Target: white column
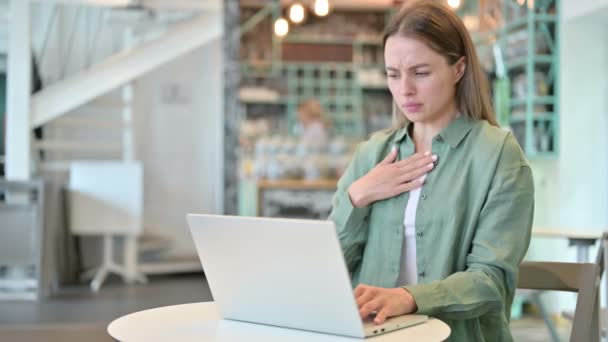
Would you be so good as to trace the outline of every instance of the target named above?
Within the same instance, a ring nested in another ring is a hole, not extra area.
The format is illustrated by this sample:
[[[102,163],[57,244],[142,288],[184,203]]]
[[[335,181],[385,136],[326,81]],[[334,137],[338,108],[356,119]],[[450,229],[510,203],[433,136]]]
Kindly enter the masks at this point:
[[[6,178],[13,180],[28,180],[31,176],[31,142],[30,113],[31,72],[30,7],[29,0],[10,0],[9,11],[9,30],[7,76],[7,106],[6,129]]]
[[[123,86],[121,91],[123,103],[122,115],[123,119],[123,161],[134,161],[134,137],[133,133],[134,129],[133,110],[133,97],[134,93],[133,80]],[[127,27],[124,32],[123,39],[123,50],[130,50],[134,45],[134,31],[132,27]]]

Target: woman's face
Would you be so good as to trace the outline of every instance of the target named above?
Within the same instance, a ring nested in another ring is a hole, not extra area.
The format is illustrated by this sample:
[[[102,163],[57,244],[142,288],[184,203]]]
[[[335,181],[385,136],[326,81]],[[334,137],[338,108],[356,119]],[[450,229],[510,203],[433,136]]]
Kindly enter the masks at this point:
[[[385,45],[385,62],[389,89],[395,102],[409,121],[416,123],[432,123],[454,114],[456,110],[455,91],[455,85],[461,77],[465,67],[463,58],[453,65],[449,65],[445,57],[439,54],[420,41],[412,38],[394,35],[388,38]]]

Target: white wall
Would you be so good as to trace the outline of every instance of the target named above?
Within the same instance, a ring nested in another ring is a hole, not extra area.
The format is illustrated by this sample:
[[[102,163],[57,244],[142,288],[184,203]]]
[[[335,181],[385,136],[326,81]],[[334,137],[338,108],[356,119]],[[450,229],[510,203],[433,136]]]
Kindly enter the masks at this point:
[[[4,55],[6,55],[8,51],[8,0],[0,0],[0,55]],[[5,71],[6,67],[6,61],[4,56],[0,60],[0,71]]]
[[[566,19],[561,22],[560,83],[559,100],[560,98],[559,159],[555,161],[532,161],[536,188],[536,203],[535,226],[556,227],[585,230],[608,228],[608,17],[607,12],[597,11],[590,15],[579,16],[567,11],[576,11],[580,0],[565,0],[563,4],[563,14]],[[533,238],[528,257],[533,260],[576,261],[575,247],[568,247],[566,240],[543,239]],[[546,295],[546,302],[550,304],[550,310],[554,312],[574,308],[575,296],[571,294]],[[594,260],[596,250],[593,250],[589,259]],[[592,0],[587,2],[599,3],[601,0]],[[608,1],[602,1],[608,6]]]
[[[175,247],[170,254],[196,256],[185,218],[186,213],[218,213],[222,212],[223,178],[222,166],[223,156],[222,138],[223,134],[222,42],[218,39],[195,52],[181,58],[139,80],[136,85],[136,102],[138,146],[136,156],[144,161],[144,210],[145,214],[144,223],[146,231],[173,239]],[[175,90],[173,99],[162,98]]]
[[[134,85],[134,125],[136,145],[135,158],[144,161],[144,233],[151,233],[167,237],[173,241],[172,255],[196,257],[184,215],[189,212],[208,213],[219,213],[223,211],[223,174],[222,170],[223,152],[222,142],[223,132],[223,80],[222,45],[219,39],[137,80]],[[122,45],[124,26],[103,22],[111,10],[106,8],[64,6],[55,23],[41,68],[45,79],[52,82],[84,69],[89,55],[94,62],[113,53]],[[32,11],[34,52],[39,56],[45,39],[53,7],[48,4],[37,4]],[[94,265],[96,241],[87,242],[84,264]],[[160,97],[171,89],[179,89],[178,98],[164,100]],[[68,48],[74,24],[77,28],[70,54]],[[98,41],[90,41],[99,27],[103,29],[98,36]],[[69,53],[71,59],[64,59]],[[96,54],[91,55],[92,48]]]
[[[562,10],[563,16],[565,20],[572,20],[578,18],[583,18],[583,17],[596,15],[598,11],[604,11],[608,10],[608,0],[562,0]]]

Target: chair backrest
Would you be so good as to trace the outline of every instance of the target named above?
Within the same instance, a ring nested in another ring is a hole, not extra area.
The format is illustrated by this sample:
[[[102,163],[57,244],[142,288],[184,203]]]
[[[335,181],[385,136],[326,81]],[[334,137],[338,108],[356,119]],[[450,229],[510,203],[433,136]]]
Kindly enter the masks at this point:
[[[72,233],[82,235],[139,235],[142,230],[143,202],[143,174],[141,162],[107,161],[78,161],[70,164],[70,172],[68,189],[69,209],[69,225]]]
[[[519,268],[519,277],[518,288],[523,289],[546,290],[578,292],[577,300],[570,341],[600,341],[600,325],[599,286],[604,267],[604,249],[602,243],[599,248],[595,263],[572,263],[550,262],[522,262]],[[601,240],[607,239],[605,233]]]

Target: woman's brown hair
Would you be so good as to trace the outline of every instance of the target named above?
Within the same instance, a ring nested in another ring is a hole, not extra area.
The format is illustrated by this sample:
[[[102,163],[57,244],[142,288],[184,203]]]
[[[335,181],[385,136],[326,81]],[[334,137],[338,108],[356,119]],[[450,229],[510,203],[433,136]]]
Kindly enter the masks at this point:
[[[395,15],[391,19],[385,29],[383,40],[384,47],[389,37],[397,35],[419,40],[427,45],[431,49],[445,57],[449,65],[455,64],[460,58],[464,57],[466,67],[463,76],[456,85],[456,105],[459,111],[464,115],[477,120],[487,120],[490,124],[498,126],[491,103],[488,82],[483,72],[470,36],[465,26],[458,16],[448,7],[431,0],[420,0],[409,2]],[[393,102],[393,123],[395,129],[403,127],[409,122],[397,105]]]

